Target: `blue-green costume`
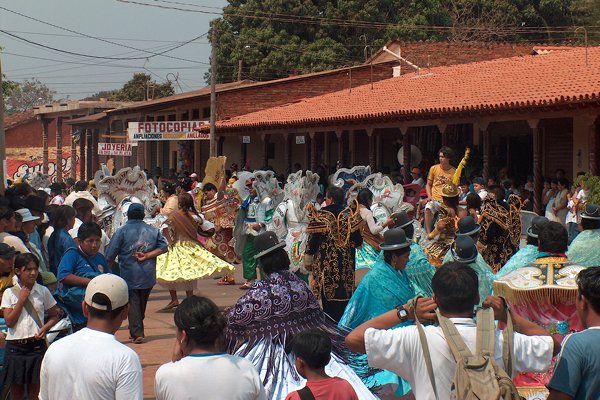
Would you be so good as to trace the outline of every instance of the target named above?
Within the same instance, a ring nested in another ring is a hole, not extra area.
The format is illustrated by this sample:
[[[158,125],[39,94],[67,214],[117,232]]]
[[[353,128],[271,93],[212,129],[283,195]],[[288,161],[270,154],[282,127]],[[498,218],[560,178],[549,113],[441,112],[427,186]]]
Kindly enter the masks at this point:
[[[480,300],[479,307],[487,297],[492,295],[493,291],[493,282],[496,278],[491,268],[485,261],[480,253],[478,253],[477,258],[474,262],[467,264],[469,266],[477,272],[479,284],[479,292]],[[444,259],[443,264],[449,263],[454,261],[450,251],[446,255]]]
[[[364,240],[362,246],[356,250],[355,259],[355,269],[358,270],[364,268],[372,268],[377,261],[380,255],[378,250]]]
[[[600,266],[600,229],[587,229],[589,230],[584,230],[572,241],[566,254],[571,264],[589,267],[594,266]]]
[[[404,271],[417,294],[427,297],[431,297],[432,293],[431,281],[436,270],[435,267],[431,265],[421,246],[417,243],[412,242],[409,249],[411,249],[407,265]]]
[[[506,264],[496,273],[496,279],[501,278],[510,273],[518,269],[530,264],[539,257],[538,247],[534,245],[529,244],[522,248],[510,258]]]
[[[393,309],[398,305],[403,305],[416,295],[406,273],[398,271],[384,261],[382,255],[360,282],[348,304],[338,326],[349,329],[353,329],[367,321]],[[365,371],[361,371],[359,365],[366,365],[366,355],[360,355],[357,360],[353,360],[351,365],[362,378],[366,386],[371,389],[390,384],[399,386],[395,395],[402,395],[410,392],[410,385],[392,372],[384,370],[380,370],[373,374],[366,376]],[[413,321],[408,321],[394,327],[393,329],[407,325],[411,325]]]

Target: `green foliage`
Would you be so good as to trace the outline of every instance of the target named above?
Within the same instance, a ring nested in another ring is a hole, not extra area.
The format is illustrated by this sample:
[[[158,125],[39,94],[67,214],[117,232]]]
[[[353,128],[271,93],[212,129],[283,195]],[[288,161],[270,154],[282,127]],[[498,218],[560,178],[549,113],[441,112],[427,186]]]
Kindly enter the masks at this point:
[[[140,101],[160,98],[172,95],[175,93],[172,83],[170,81],[162,84],[152,81],[150,74],[140,73],[134,73],[133,77],[119,90],[101,92],[93,96],[104,97],[99,94],[107,94],[109,99],[113,101]]]
[[[11,114],[17,112],[22,112],[33,109],[34,107],[45,104],[52,103],[56,92],[36,79],[32,78],[21,83],[9,82],[8,87],[8,92],[4,93],[7,114]]]
[[[365,57],[365,43],[375,52],[390,40],[422,40],[535,41],[547,43],[576,38],[572,31],[555,33],[551,27],[562,26],[597,25],[600,15],[600,1],[596,0],[229,0],[229,5],[224,8],[224,16],[211,24],[217,33],[218,82],[237,81],[240,59],[242,63],[241,79],[266,80],[285,77],[291,74],[312,72],[362,63]],[[320,23],[316,19],[343,20],[345,24]],[[547,28],[534,33],[522,31],[528,27]],[[300,17],[316,23],[298,23]]]
[[[593,204],[600,205],[600,176],[596,176],[588,174],[579,177],[576,181],[576,185],[583,185],[584,188],[587,189],[588,193],[586,197],[586,201]]]

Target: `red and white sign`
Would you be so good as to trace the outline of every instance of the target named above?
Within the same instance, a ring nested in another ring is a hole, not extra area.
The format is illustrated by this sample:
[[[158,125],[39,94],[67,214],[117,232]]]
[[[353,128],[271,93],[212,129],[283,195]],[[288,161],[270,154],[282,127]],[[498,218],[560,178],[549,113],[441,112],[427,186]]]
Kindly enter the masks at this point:
[[[163,140],[209,140],[209,134],[204,132],[199,131],[202,127],[210,123],[207,121],[162,121],[158,122],[128,122],[128,135],[130,141]]]
[[[132,143],[98,143],[98,155],[119,156],[132,156]]]

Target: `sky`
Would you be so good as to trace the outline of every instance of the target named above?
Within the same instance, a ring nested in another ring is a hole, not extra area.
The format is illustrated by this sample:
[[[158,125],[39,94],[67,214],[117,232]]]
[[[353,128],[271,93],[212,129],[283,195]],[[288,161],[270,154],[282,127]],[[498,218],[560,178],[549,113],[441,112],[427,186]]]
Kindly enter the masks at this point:
[[[56,91],[55,99],[77,100],[103,90],[118,89],[137,72],[149,73],[158,82],[172,81],[177,94],[205,86],[204,75],[209,67],[210,45],[206,36],[211,20],[219,17],[220,10],[227,4],[227,0],[130,0],[143,5],[121,0],[0,0],[0,46],[2,50],[2,69],[6,78],[18,82],[35,78]],[[154,7],[148,5],[183,8],[191,11],[185,11]],[[166,50],[170,50],[163,55],[156,55]],[[54,48],[44,48],[35,44]],[[105,57],[122,58],[117,60]]]

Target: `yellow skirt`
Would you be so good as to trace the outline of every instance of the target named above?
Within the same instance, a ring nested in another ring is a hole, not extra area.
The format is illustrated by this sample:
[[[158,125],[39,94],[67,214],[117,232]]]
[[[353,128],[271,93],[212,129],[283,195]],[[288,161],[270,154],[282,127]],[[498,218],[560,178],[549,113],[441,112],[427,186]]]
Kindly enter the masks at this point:
[[[198,244],[189,242],[178,242],[169,247],[169,251],[161,255],[157,258],[157,282],[162,285],[172,289],[182,288],[188,290],[194,290],[197,280],[210,276],[216,272],[227,271],[233,272],[236,267],[224,261]]]

